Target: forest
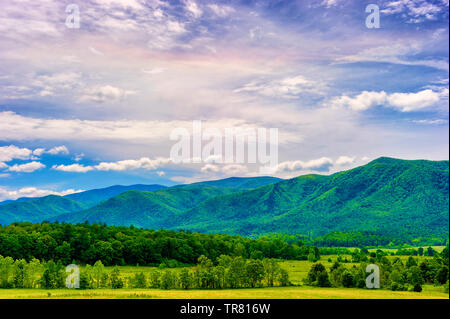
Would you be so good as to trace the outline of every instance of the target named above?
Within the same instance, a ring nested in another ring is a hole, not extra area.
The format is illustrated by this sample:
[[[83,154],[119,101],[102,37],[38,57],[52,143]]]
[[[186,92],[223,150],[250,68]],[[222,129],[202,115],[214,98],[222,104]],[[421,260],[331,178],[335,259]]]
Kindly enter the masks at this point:
[[[100,259],[105,266],[118,265],[158,266],[163,263],[171,267],[186,265],[195,265],[201,255],[215,261],[220,255],[237,256],[254,259],[273,258],[296,260],[305,260],[309,258],[320,259],[319,248],[306,245],[300,242],[290,244],[278,239],[253,239],[223,234],[209,234],[162,230],[146,230],[133,227],[124,227],[108,226],[95,223],[91,225],[86,223],[74,225],[66,223],[44,223],[39,224],[25,223],[14,223],[7,226],[0,226],[0,255],[8,256],[14,259],[23,259],[29,261],[35,258],[40,260],[60,262],[65,265],[72,264],[93,264]]]

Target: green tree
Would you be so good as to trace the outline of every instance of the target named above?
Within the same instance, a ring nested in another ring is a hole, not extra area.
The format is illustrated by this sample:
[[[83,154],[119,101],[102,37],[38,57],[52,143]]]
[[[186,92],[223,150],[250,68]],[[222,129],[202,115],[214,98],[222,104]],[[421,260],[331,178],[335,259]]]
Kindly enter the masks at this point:
[[[280,268],[278,263],[273,259],[264,259],[263,262],[265,277],[268,286],[272,287],[274,285],[274,281],[278,272]]]
[[[350,271],[345,270],[342,275],[342,284],[345,288],[349,288],[354,286],[354,280],[353,276]]]
[[[95,262],[95,263],[92,270],[93,270],[93,277],[95,284],[96,288],[99,288],[103,286],[104,285],[102,285],[105,273],[105,268],[103,264],[100,260],[99,260]]]
[[[437,282],[440,284],[445,284],[449,278],[449,269],[447,266],[443,265],[437,272],[435,278],[436,282]]]
[[[173,271],[167,269],[163,271],[161,276],[160,283],[160,288],[163,289],[168,290],[166,289],[171,289],[175,288],[176,278],[173,272]]]
[[[147,286],[147,279],[144,273],[142,272],[138,272],[140,273],[135,273],[133,278],[132,279],[132,284],[133,288],[146,288]]]
[[[285,269],[281,268],[280,267],[278,274],[278,280],[280,284],[280,286],[286,286],[290,285],[289,275],[287,271]]]
[[[191,287],[192,283],[192,281],[190,273],[188,268],[182,268],[178,274],[179,278],[180,285],[182,289],[188,289]]]
[[[110,278],[111,288],[116,289],[118,289],[123,288],[124,284],[122,279],[120,276],[120,270],[117,266],[115,267],[114,267],[111,273]]]
[[[257,286],[260,285],[261,281],[264,277],[264,267],[263,263],[259,260],[251,260],[246,263],[245,268],[246,276],[248,279],[249,283],[252,288]]]

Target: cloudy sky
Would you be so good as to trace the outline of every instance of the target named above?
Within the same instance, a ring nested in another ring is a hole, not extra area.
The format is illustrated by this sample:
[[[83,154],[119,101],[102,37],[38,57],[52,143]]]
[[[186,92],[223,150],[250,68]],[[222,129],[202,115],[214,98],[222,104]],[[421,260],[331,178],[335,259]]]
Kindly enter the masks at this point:
[[[382,155],[406,159],[448,160],[449,145],[448,128],[449,0],[382,0],[378,1],[322,0],[282,1],[230,0],[226,1],[194,0],[166,1],[160,0],[0,1],[0,180],[0,200],[51,194],[62,194],[116,184],[155,183],[168,185],[233,176],[256,176],[260,174],[257,166],[245,163],[223,164],[218,163],[176,164],[169,159],[171,146],[170,134],[176,128],[192,129],[192,120],[201,120],[204,128],[279,128],[279,164],[273,174],[285,178],[311,173],[327,174],[361,165]],[[380,28],[367,28],[365,7],[373,3],[380,8]],[[79,28],[69,28],[74,22],[65,11],[70,3],[79,6]]]

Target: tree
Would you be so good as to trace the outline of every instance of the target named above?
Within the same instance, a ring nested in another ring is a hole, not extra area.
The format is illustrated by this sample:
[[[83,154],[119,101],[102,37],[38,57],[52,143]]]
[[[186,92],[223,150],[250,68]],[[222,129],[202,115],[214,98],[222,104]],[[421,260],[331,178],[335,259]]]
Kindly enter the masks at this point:
[[[349,271],[345,270],[342,275],[342,284],[345,288],[349,288],[354,286],[354,280],[353,276]]]
[[[439,284],[445,284],[447,281],[449,277],[449,269],[447,266],[443,265],[438,271],[436,274],[435,279]]]
[[[15,289],[16,288],[25,288],[25,285],[28,280],[28,278],[26,278],[30,275],[26,272],[26,266],[27,262],[23,259],[19,260],[16,260],[14,264],[14,278],[13,280]]]
[[[124,284],[123,281],[120,276],[120,271],[118,267],[116,266],[115,266],[112,271],[110,277],[111,288],[116,289],[118,289],[123,288]]]
[[[406,263],[406,267],[409,268],[415,266],[417,266],[417,264],[416,260],[412,257],[410,256],[407,261]]]
[[[150,277],[149,279],[150,283],[150,288],[160,288],[160,271],[156,270],[154,270],[150,272]]]
[[[175,288],[176,277],[175,276],[172,270],[164,270],[161,277],[160,284],[160,288],[165,290]]]
[[[133,288],[146,288],[147,286],[147,279],[144,273],[142,272],[138,272],[140,273],[135,273],[133,279],[132,277],[131,283]]]
[[[418,254],[419,256],[423,256],[424,252],[424,251],[423,247],[419,247],[418,250]]]
[[[245,268],[246,275],[250,284],[251,287],[253,288],[260,284],[262,279],[264,278],[264,267],[263,263],[259,260],[251,260],[246,263]]]
[[[65,275],[62,270],[62,266],[60,263],[56,264],[51,260],[45,264],[45,266],[44,271],[40,280],[42,288],[47,289],[63,288],[65,284]]]
[[[180,272],[179,273],[179,279],[180,285],[182,289],[188,289],[191,287],[192,281],[190,273],[188,268],[182,268]]]
[[[286,286],[290,285],[289,275],[287,271],[285,269],[281,268],[280,267],[278,274],[278,281],[280,282],[280,286]]]
[[[262,260],[264,258],[264,254],[259,250],[256,250],[251,252],[250,257],[251,259],[255,259]]]
[[[413,266],[408,269],[408,282],[413,286],[418,285],[422,285],[424,282],[424,280],[422,276],[422,273],[419,267],[417,266]]]
[[[267,285],[271,287],[274,285],[274,281],[276,277],[276,275],[279,271],[280,268],[278,263],[275,260],[271,259],[264,259],[263,261],[264,271],[266,279]]]
[[[241,287],[245,284],[246,280],[245,261],[242,257],[238,256],[240,257],[234,257],[231,263],[227,273],[227,284],[232,288],[236,288]]]
[[[93,267],[93,277],[96,287],[97,288],[98,288],[102,287],[102,283],[105,273],[105,268],[103,264],[99,259],[98,261],[96,261]]]
[[[307,278],[306,280],[308,284],[313,285],[320,287],[330,287],[331,285],[330,281],[329,280],[328,273],[325,268],[321,263],[317,263],[313,264],[309,272],[308,273]]]
[[[13,275],[13,266],[14,262],[13,258],[9,257],[4,257],[0,255],[0,288],[11,288],[13,284],[11,278]]]

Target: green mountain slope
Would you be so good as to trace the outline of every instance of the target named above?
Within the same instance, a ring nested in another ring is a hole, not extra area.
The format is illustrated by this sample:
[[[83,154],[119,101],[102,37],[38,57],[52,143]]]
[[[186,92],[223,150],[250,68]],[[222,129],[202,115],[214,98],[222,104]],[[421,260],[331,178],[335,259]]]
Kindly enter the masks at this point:
[[[61,197],[53,196],[48,199],[40,198],[23,198],[0,205],[0,224],[8,224],[15,221],[42,221],[46,219],[65,221],[102,221],[108,223],[120,224],[153,225],[153,221],[145,216],[145,212],[151,212],[165,216],[169,215],[162,213],[179,212],[191,208],[197,203],[220,194],[225,194],[240,190],[249,189],[281,180],[273,177],[252,177],[250,178],[229,178],[221,180],[203,182],[187,185],[180,185],[170,188],[160,185],[135,185],[125,186],[117,185],[105,188],[90,190]],[[95,212],[100,212],[105,208],[108,214],[90,212],[83,212],[78,215],[80,217],[71,216],[75,212],[81,212],[116,196],[129,191],[139,191],[152,192],[165,189],[169,190],[154,197],[150,194],[143,196],[137,192],[133,192],[101,206]],[[55,198],[65,198],[74,205],[60,205],[61,201]],[[135,210],[135,218],[128,212]],[[50,218],[57,215],[62,215],[57,218]],[[54,204],[51,199],[56,199]]]
[[[192,184],[181,187],[175,187],[153,192],[129,191],[108,200],[90,209],[81,212],[64,214],[51,219],[51,221],[61,221],[73,223],[78,223],[86,221],[93,222],[102,222],[112,225],[131,225],[140,226],[148,228],[161,228],[173,226],[171,222],[176,215],[181,213],[210,198],[220,195],[230,193],[236,190],[232,188],[210,187]]]
[[[116,185],[110,187],[90,190],[78,193],[70,194],[63,197],[65,197],[76,201],[84,204],[90,207],[94,206],[99,203],[118,195],[127,191],[133,190],[140,191],[147,191],[151,192],[166,188],[166,186],[160,185],[147,185],[137,184],[128,186]]]
[[[379,231],[385,234],[407,237],[416,236],[448,236],[449,216],[449,166],[448,161],[435,162],[429,161],[407,161],[388,158],[380,158],[364,166],[327,176],[308,175],[266,186],[240,194],[234,194],[211,199],[177,217],[174,227],[198,231],[235,233],[245,235],[278,232],[319,235],[335,231]],[[220,224],[214,223],[220,219]]]
[[[0,224],[5,225],[14,222],[26,221],[35,222],[40,222],[57,215],[69,212],[74,212],[86,209],[85,205],[63,197],[52,195],[51,195],[25,202],[14,202],[0,206]]]
[[[229,188],[233,188],[237,190],[247,190],[270,184],[276,183],[282,181],[282,179],[274,177],[266,176],[259,177],[232,177],[224,179],[208,181],[195,183],[189,186],[208,186]]]
[[[261,235],[273,233],[285,233],[318,236],[337,231],[350,232],[367,231],[404,239],[420,237],[448,238],[449,214],[449,161],[411,161],[388,158],[380,158],[363,166],[330,175],[307,175],[287,180],[268,178],[234,178],[176,186],[152,192],[128,191],[83,211],[78,211],[74,208],[55,217],[54,210],[42,214],[42,219],[74,223],[85,222],[101,222],[111,225],[133,226],[158,229],[162,228],[247,235]],[[8,215],[0,211],[0,222]],[[10,215],[6,220],[13,220]],[[7,207],[12,204],[0,206]]]

